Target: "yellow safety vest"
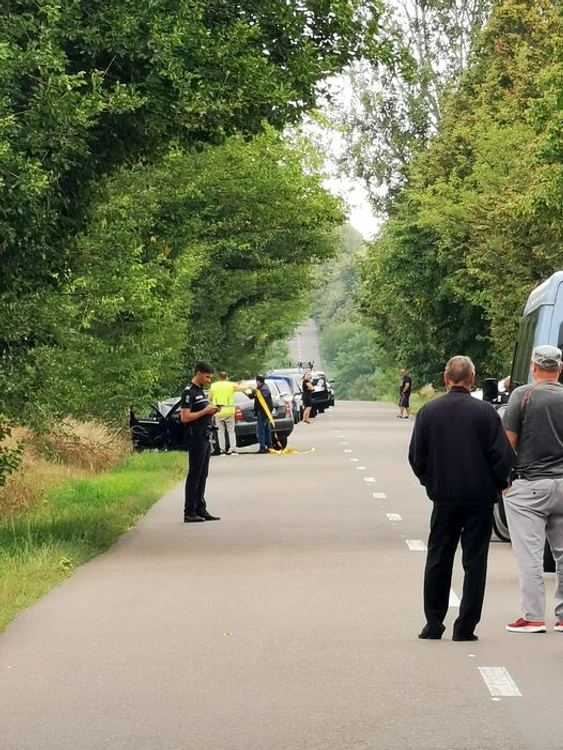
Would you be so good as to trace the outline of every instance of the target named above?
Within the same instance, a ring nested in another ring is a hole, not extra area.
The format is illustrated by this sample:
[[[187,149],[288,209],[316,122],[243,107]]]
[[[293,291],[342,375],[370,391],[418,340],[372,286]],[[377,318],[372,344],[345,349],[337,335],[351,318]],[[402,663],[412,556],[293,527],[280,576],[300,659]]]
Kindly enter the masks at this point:
[[[237,387],[234,382],[226,380],[220,380],[213,383],[210,388],[210,400],[212,404],[219,405],[223,407],[218,414],[219,417],[230,417],[235,415],[234,393]]]

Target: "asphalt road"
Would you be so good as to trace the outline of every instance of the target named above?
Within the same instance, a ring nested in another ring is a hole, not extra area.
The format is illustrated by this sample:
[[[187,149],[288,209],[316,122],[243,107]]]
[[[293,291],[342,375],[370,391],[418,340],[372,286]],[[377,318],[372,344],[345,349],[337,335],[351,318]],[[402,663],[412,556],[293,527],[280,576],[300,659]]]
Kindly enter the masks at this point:
[[[209,508],[223,517],[220,522],[183,526],[181,486],[164,498],[114,549],[80,569],[74,576],[20,616],[0,638],[0,748],[6,750],[336,750],[415,748],[419,750],[563,748],[559,696],[563,643],[562,634],[528,635],[506,633],[503,625],[518,615],[517,574],[510,546],[492,543],[487,601],[478,644],[452,643],[450,626],[441,642],[424,642],[415,638],[421,626],[421,579],[425,552],[409,549],[407,542],[426,540],[429,505],[406,465],[405,454],[412,423],[395,419],[392,405],[341,403],[308,425],[299,425],[290,444],[306,452],[283,456],[244,455],[213,459],[208,494]],[[479,668],[506,668],[498,687],[521,695],[493,698]],[[459,569],[452,590],[460,595]],[[458,611],[451,606],[450,625]]]
[[[318,343],[316,322],[312,319],[310,319],[298,328],[289,344],[290,355],[294,362],[302,362],[306,368],[309,362],[313,362],[316,369],[320,369],[322,366]]]

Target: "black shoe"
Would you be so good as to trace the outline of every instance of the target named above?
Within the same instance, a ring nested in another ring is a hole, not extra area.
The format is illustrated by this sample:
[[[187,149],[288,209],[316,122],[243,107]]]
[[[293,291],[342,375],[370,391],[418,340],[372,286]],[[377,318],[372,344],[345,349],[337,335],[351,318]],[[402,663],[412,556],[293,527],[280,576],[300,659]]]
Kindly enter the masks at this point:
[[[477,635],[473,634],[456,634],[454,633],[452,637],[452,641],[477,641],[479,640]]]
[[[220,517],[216,517],[205,511],[206,512],[199,513],[199,515],[203,520],[208,521],[212,521],[221,520]]]
[[[440,640],[445,629],[443,625],[440,630],[436,631],[431,631],[427,624],[418,636],[419,639]]]
[[[185,515],[184,518],[184,523],[189,523],[204,522],[206,519],[198,515],[193,514],[195,515]]]

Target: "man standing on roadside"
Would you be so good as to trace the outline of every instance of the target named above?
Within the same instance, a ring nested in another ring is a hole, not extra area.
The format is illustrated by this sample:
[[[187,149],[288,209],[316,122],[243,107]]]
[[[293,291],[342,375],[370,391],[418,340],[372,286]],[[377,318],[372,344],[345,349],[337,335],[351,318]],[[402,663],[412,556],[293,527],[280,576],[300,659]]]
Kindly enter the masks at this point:
[[[412,381],[410,377],[407,369],[401,369],[400,372],[402,379],[400,388],[398,405],[399,407],[399,413],[396,418],[405,419],[410,419],[410,397],[412,385]],[[406,410],[406,415],[403,414]]]
[[[546,632],[545,617],[545,595],[543,575],[543,561],[546,536],[556,564],[557,586],[555,596],[555,630],[563,633],[563,386],[558,381],[562,367],[562,351],[554,346],[539,346],[533,350],[531,363],[534,385],[519,386],[511,394],[503,420],[507,435],[516,453],[513,483],[505,499],[505,508],[513,548],[519,568],[521,601],[521,617],[505,627],[510,632],[533,633]]]
[[[409,463],[433,503],[424,580],[424,608],[426,623],[418,638],[440,639],[445,629],[443,622],[448,610],[453,566],[456,549],[461,539],[463,569],[465,573],[462,598],[458,616],[453,627],[453,641],[477,641],[474,630],[481,617],[485,588],[488,552],[492,526],[493,506],[501,490],[506,488],[513,458],[513,451],[503,429],[501,420],[491,405],[471,397],[470,391],[475,381],[475,369],[470,357],[456,356],[448,361],[443,375],[448,394],[423,406],[417,415],[409,449]]]
[[[237,449],[235,427],[235,411],[234,394],[239,388],[237,384],[227,379],[227,373],[223,371],[219,373],[219,380],[212,384],[209,393],[210,400],[213,405],[220,407],[220,411],[215,418],[217,430],[219,449],[221,455],[238,455]],[[227,452],[226,442],[225,429],[228,435],[229,448]]]
[[[196,363],[191,385],[182,392],[180,418],[187,427],[187,438],[189,462],[185,488],[184,523],[188,523],[221,520],[207,512],[205,497],[205,492],[211,449],[210,441],[212,417],[219,412],[219,407],[211,405],[203,388],[210,382],[213,371],[212,367],[206,362],[201,361]]]
[[[270,390],[266,383],[263,375],[256,375],[256,388],[251,390],[251,395],[247,394],[250,398],[254,398],[254,412],[257,418],[257,426],[256,430],[259,447],[258,453],[263,454],[267,454],[272,447],[272,439],[269,419],[262,405],[262,401],[264,402],[271,413],[273,407],[273,403]],[[258,393],[262,394],[260,400]]]

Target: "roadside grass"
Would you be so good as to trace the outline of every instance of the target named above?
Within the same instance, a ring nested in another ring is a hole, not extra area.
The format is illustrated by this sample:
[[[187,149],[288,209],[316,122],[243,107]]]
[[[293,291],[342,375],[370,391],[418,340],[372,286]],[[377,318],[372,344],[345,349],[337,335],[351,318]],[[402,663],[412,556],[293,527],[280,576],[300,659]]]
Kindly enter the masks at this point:
[[[0,632],[14,616],[72,573],[78,566],[112,546],[122,533],[130,529],[151,506],[185,474],[186,456],[182,453],[157,453],[147,452],[130,456],[120,461],[106,473],[59,482],[44,489],[40,502],[0,515]]]
[[[411,413],[416,414],[421,407],[426,403],[427,403],[428,399],[418,393],[413,392],[411,396],[410,403]]]

